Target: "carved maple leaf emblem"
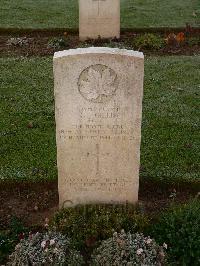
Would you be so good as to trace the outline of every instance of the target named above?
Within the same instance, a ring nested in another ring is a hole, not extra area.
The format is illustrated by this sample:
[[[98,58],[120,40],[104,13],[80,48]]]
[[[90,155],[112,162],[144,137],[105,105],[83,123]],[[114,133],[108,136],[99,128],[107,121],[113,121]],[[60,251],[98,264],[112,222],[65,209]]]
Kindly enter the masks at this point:
[[[109,96],[113,95],[113,94],[116,89],[114,85],[115,80],[116,78],[116,74],[111,72],[110,68],[106,68],[101,71],[96,70],[93,68],[89,68],[87,75],[87,79],[81,81],[81,87],[80,91],[85,95],[88,100],[94,100],[98,99],[99,96]]]

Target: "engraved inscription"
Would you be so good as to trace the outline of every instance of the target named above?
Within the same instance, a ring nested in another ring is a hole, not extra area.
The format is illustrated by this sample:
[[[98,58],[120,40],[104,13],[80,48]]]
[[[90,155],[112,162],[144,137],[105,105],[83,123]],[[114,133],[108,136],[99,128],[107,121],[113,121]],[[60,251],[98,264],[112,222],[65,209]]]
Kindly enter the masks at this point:
[[[98,106],[88,107],[82,106],[78,107],[78,112],[80,113],[80,117],[81,123],[77,123],[69,125],[64,128],[61,128],[58,133],[60,139],[65,140],[75,141],[77,140],[82,141],[87,140],[102,141],[106,141],[108,142],[113,140],[126,141],[126,140],[133,141],[134,139],[134,130],[132,124],[126,124],[122,123],[127,113],[131,112],[130,111],[129,107],[121,107],[117,105],[113,107]]]
[[[80,125],[73,125],[73,127],[69,129],[64,130],[62,129],[58,132],[59,134],[59,138],[63,140],[68,140],[72,141],[79,140],[81,141],[86,140],[94,140],[99,141],[103,140],[110,141],[115,139],[116,140],[123,140],[121,141],[130,140],[134,140],[133,132],[133,128],[129,127],[125,127],[124,125],[99,125],[87,124],[84,124]]]
[[[114,96],[118,86],[117,77],[117,75],[114,70],[104,65],[99,64],[97,65],[93,65],[85,69],[80,75],[78,82],[78,86],[80,94],[87,100],[92,102],[99,103],[103,103],[107,101],[113,97]]]
[[[75,192],[86,191],[93,191],[91,190],[99,191],[103,191],[107,192],[114,191],[123,191],[123,190],[128,188],[129,186],[133,184],[133,181],[127,178],[122,177],[118,178],[111,179],[109,178],[103,178],[100,180],[97,178],[92,178],[86,177],[76,180],[72,177],[66,177],[66,180],[68,183],[69,188]]]

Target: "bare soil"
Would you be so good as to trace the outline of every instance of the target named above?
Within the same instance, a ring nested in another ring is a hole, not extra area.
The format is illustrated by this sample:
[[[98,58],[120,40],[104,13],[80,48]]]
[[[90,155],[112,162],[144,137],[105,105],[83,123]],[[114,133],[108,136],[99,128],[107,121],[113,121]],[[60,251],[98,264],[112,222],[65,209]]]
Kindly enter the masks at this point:
[[[12,217],[18,217],[26,225],[30,227],[33,226],[44,226],[46,218],[50,219],[58,209],[58,192],[56,180],[51,182],[35,183],[0,183],[0,224],[2,229],[7,227]],[[141,182],[139,196],[139,205],[146,214],[153,217],[160,213],[161,211],[166,209],[170,206],[172,202],[179,203],[184,203],[195,196],[199,189],[199,187],[183,186],[177,186],[168,185],[162,186],[157,183],[151,182]]]
[[[0,56],[44,56],[53,55],[56,50],[60,50],[78,48],[84,44],[80,42],[77,34],[70,33],[70,34],[62,32],[62,34],[57,32],[51,31],[36,31],[32,32],[23,33],[25,32],[16,34],[12,33],[0,33]],[[146,50],[141,50],[147,55],[192,55],[200,53],[200,45],[194,45],[192,46],[185,43],[179,46],[173,45],[167,45],[163,48],[158,50],[154,50],[150,49]],[[67,37],[67,44],[63,47],[57,48],[52,48],[48,46],[50,40],[54,38],[59,39],[57,38]],[[127,39],[135,37],[139,33],[128,32],[124,32],[119,40],[112,40],[112,44],[118,45],[120,42],[120,46],[126,43]],[[9,39],[17,37],[26,38],[27,43],[22,45],[17,45],[11,44],[9,46]],[[89,44],[97,46],[102,46],[105,44],[105,40],[98,40],[94,42],[90,41]],[[167,34],[163,35],[167,37]]]

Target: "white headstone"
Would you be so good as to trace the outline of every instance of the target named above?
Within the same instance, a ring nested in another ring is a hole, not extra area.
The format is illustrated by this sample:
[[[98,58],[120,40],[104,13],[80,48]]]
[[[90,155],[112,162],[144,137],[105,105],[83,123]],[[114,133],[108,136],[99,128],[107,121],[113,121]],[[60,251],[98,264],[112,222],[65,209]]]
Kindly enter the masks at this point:
[[[99,37],[104,38],[120,38],[120,0],[79,0],[79,35],[81,40],[91,39],[95,39]]]
[[[143,53],[125,50],[106,48],[87,48],[59,52],[55,53],[54,58],[55,97],[56,117],[57,152],[58,175],[60,206],[73,206],[78,204],[95,203],[135,203],[138,199],[140,152],[141,128],[144,60]]]

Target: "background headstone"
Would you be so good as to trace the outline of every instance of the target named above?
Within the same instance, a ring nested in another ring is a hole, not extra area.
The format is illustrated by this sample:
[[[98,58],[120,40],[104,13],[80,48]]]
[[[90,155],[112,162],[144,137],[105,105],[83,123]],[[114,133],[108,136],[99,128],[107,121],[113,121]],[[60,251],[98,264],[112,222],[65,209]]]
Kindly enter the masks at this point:
[[[143,84],[144,59],[142,53],[125,50],[106,48],[87,48],[59,52],[54,55],[55,102],[56,112],[57,156],[60,206],[72,206],[77,204],[96,203],[123,203],[128,202],[133,203],[138,200],[141,128]]]
[[[79,0],[79,36],[81,40],[85,40],[89,38],[94,39],[98,38],[99,36],[102,38],[120,38],[120,0]]]

